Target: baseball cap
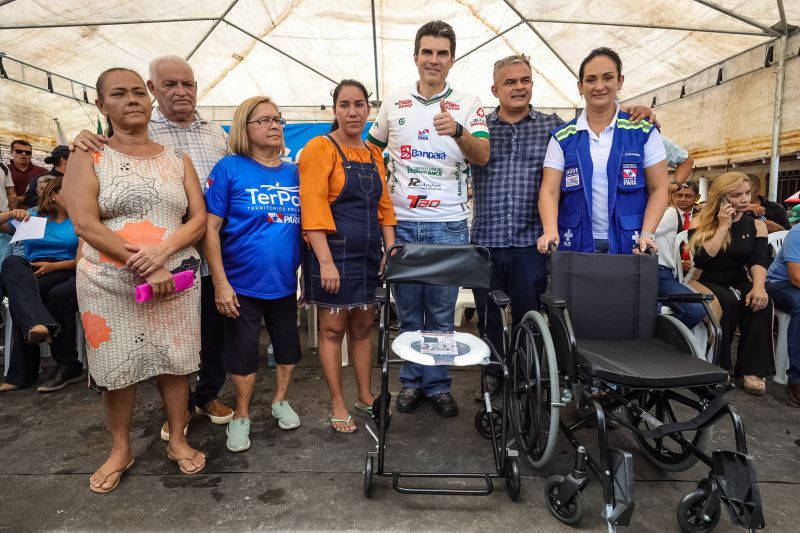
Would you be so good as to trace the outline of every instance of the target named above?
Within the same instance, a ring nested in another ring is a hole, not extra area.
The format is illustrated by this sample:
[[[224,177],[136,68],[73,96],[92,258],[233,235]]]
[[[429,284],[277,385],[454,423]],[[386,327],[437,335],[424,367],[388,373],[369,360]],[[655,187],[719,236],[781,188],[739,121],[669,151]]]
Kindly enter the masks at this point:
[[[57,145],[53,150],[50,156],[46,157],[43,161],[47,164],[53,164],[59,160],[59,158],[68,158],[70,154],[69,147],[64,145]]]

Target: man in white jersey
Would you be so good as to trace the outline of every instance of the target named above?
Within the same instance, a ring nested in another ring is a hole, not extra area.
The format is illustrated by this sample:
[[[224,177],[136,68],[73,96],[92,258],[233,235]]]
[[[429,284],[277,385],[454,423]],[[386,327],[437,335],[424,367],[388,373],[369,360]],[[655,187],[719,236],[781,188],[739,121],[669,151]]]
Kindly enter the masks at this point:
[[[370,142],[382,148],[388,148],[387,181],[397,218],[396,243],[432,243],[465,244],[469,242],[467,224],[467,163],[486,164],[489,158],[489,135],[483,109],[478,98],[452,89],[446,81],[447,75],[454,62],[455,34],[451,25],[441,21],[432,21],[422,26],[416,33],[414,55],[420,78],[412,88],[389,95],[383,103],[368,136]],[[400,331],[453,331],[458,288],[398,284],[395,293]],[[398,411],[407,412],[416,408],[423,396],[428,397],[436,411],[443,416],[455,416],[459,410],[450,393],[451,380],[447,366],[429,366],[407,363],[400,372],[402,387],[396,403]]]

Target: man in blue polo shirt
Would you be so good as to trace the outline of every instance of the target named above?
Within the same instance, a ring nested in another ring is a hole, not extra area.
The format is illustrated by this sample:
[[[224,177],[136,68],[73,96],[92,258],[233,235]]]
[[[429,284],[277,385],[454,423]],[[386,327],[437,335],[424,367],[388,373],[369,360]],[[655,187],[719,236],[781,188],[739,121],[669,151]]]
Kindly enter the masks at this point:
[[[788,405],[795,407],[800,407],[800,225],[795,225],[786,236],[780,250],[768,271],[766,285],[767,292],[773,299],[775,307],[790,314],[790,320],[787,333],[787,343],[789,362],[787,373]]]

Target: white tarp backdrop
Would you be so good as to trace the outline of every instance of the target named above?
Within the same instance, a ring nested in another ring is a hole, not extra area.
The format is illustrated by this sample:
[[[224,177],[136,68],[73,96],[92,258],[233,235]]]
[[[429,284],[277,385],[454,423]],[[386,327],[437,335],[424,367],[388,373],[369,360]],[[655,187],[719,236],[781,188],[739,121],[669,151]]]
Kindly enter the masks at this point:
[[[439,18],[452,24],[457,34],[456,63],[448,77],[453,86],[478,94],[487,108],[497,104],[490,91],[492,62],[513,53],[529,54],[534,66],[534,107],[556,109],[568,119],[580,105],[575,76],[581,59],[593,48],[606,45],[621,53],[626,79],[622,97],[651,105],[653,95],[658,95],[656,109],[669,135],[707,159],[706,164],[754,155],[746,149],[729,151],[727,144],[753,145],[744,138],[770,136],[775,92],[775,66],[780,53],[781,7],[788,25],[800,24],[800,0],[649,0],[568,0],[347,0],[168,0],[63,0],[0,0],[0,47],[6,79],[0,79],[0,142],[26,136],[41,150],[56,143],[56,117],[69,139],[81,128],[95,128],[94,92],[88,89],[85,104],[82,84],[51,76],[52,91],[76,96],[71,100],[18,82],[48,89],[47,74],[19,62],[92,86],[101,70],[115,66],[131,67],[147,77],[147,65],[153,57],[170,53],[189,58],[199,83],[198,104],[209,118],[229,119],[232,107],[251,95],[272,95],[289,120],[329,120],[330,92],[336,80],[348,77],[359,79],[380,99],[393,88],[410,86],[418,76],[412,58],[414,33],[426,21]],[[800,150],[798,34],[788,39],[786,69],[787,73],[782,154]],[[747,116],[757,116],[760,125],[755,133],[747,124]],[[765,53],[774,44],[774,63],[765,67]],[[749,61],[726,61],[751,49]],[[722,83],[716,84],[719,65],[724,65]],[[377,49],[377,84],[373,46]],[[685,86],[685,99],[675,93]],[[691,125],[703,120],[703,128]]]

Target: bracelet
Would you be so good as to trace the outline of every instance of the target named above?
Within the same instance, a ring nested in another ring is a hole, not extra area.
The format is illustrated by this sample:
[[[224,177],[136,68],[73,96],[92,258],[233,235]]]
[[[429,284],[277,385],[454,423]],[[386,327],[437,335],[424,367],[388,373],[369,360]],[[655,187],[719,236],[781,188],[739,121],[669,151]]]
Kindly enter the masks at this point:
[[[640,238],[647,238],[653,241],[655,236],[654,233],[645,231],[641,231],[640,234]]]

